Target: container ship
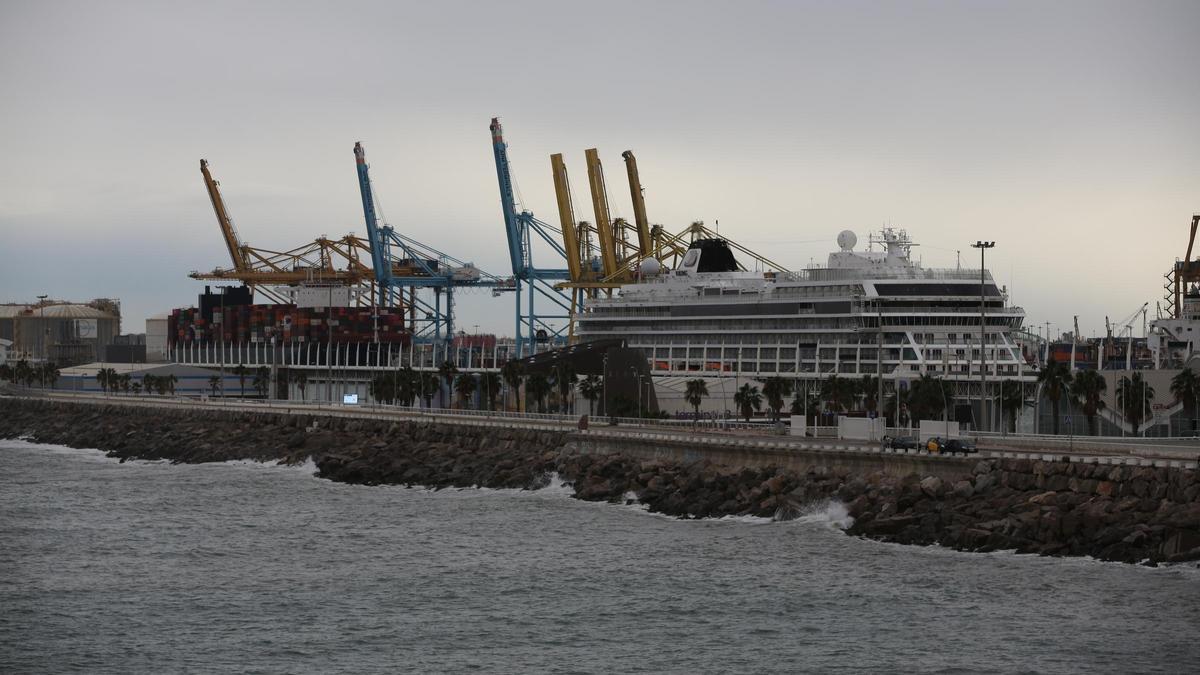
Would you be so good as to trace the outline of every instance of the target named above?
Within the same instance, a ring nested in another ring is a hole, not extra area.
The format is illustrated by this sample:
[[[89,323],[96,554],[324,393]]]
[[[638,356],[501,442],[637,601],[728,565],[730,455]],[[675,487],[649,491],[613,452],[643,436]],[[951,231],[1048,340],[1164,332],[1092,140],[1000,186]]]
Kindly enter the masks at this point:
[[[167,328],[171,346],[220,343],[238,345],[273,342],[282,345],[297,343],[328,343],[351,344],[374,343],[408,345],[411,335],[405,324],[405,316],[398,310],[364,307],[305,307],[292,304],[252,304],[252,292],[247,288],[230,288],[219,294],[212,293],[206,288],[205,294],[200,296],[199,308],[174,309],[169,315]]]

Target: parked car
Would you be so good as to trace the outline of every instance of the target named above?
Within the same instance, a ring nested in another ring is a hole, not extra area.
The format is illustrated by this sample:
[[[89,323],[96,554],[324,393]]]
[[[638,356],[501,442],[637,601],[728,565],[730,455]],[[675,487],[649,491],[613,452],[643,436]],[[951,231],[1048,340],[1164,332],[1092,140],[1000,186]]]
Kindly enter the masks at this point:
[[[973,441],[966,439],[948,439],[939,450],[941,452],[959,452],[969,454],[978,452],[977,447]]]
[[[903,437],[887,438],[885,440],[885,446],[895,449],[916,449],[918,446],[918,441],[915,437],[901,436]]]

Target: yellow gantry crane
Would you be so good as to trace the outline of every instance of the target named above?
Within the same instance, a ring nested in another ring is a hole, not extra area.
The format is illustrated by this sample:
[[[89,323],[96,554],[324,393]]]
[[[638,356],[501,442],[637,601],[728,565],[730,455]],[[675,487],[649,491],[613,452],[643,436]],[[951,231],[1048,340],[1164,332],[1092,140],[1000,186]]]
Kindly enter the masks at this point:
[[[625,161],[633,206],[639,246],[638,250],[641,256],[650,255],[652,247],[651,233],[647,218],[644,197],[644,191],[641,185],[635,157],[631,150],[626,150],[621,154]]]
[[[564,247],[570,279],[556,287],[581,291],[572,295],[572,304],[577,307],[579,301],[603,291],[608,293],[637,279],[644,261],[654,259],[665,269],[677,267],[693,241],[702,238],[723,238],[698,220],[677,233],[671,234],[662,225],[650,225],[636,159],[632,151],[623,152],[635,219],[632,225],[623,219],[611,217],[603,170],[597,149],[592,148],[585,151],[589,185],[595,224],[576,220],[566,167],[561,153],[550,156]],[[788,273],[787,269],[736,243],[725,239],[731,247],[756,263],[760,269]],[[597,245],[593,247],[591,238],[594,233]],[[593,263],[598,257],[599,265]]]

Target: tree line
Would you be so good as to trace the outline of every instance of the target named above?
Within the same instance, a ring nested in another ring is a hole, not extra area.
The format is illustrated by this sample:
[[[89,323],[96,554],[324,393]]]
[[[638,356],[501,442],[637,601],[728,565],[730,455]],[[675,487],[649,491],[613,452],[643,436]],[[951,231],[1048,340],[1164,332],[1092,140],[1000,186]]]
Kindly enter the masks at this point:
[[[858,378],[841,377],[835,374],[823,380],[817,387],[800,389],[796,380],[779,376],[759,380],[763,387],[745,383],[734,393],[733,402],[740,415],[748,422],[766,403],[772,421],[779,421],[784,404],[792,395],[789,411],[792,415],[806,414],[806,422],[812,425],[820,412],[837,414],[857,411],[872,415],[878,412],[879,379],[871,374]],[[1049,400],[1053,413],[1053,434],[1060,433],[1060,406],[1064,400],[1079,408],[1087,419],[1089,435],[1097,435],[1097,415],[1106,408],[1104,397],[1108,384],[1098,371],[1082,370],[1072,373],[1067,365],[1051,358],[1038,374],[1042,395]],[[927,372],[897,392],[892,382],[884,382],[884,413],[894,425],[905,426],[925,420],[948,419],[954,395],[949,383]],[[1135,433],[1149,415],[1155,392],[1139,371],[1118,380],[1115,395],[1116,404]],[[1197,408],[1200,397],[1200,374],[1186,368],[1172,378],[1171,393],[1193,420],[1200,418]],[[1026,401],[1022,382],[1004,379],[999,386],[999,405],[1010,432],[1015,432],[1017,414],[1023,406],[1037,403]],[[710,395],[705,379],[687,381],[684,398],[693,408],[697,419],[702,401]]]

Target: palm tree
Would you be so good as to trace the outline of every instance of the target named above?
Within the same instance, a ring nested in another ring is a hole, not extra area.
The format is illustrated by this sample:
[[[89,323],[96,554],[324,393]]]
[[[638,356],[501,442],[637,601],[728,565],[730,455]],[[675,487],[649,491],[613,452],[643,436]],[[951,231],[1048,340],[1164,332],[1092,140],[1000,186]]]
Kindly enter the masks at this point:
[[[589,414],[594,416],[594,402],[602,395],[603,387],[602,379],[596,375],[588,375],[580,382],[579,387],[580,394],[589,402]]]
[[[265,366],[261,366],[254,371],[252,386],[261,397],[266,397],[268,391],[270,386],[270,370]]]
[[[127,372],[123,374],[119,375],[118,379],[122,392],[128,394],[130,389],[131,377]]]
[[[240,389],[241,391],[241,396],[244,397],[245,391],[245,382],[246,378],[249,374],[249,370],[242,364],[238,364],[232,371],[233,374],[239,378]]]
[[[793,416],[800,415],[804,415],[807,426],[814,426],[822,401],[819,390],[814,388],[808,388],[804,390],[799,389],[796,383],[796,393],[790,405],[790,412]]]
[[[1198,414],[1196,410],[1197,402],[1200,398],[1200,374],[1187,367],[1171,379],[1170,390],[1175,399],[1181,402],[1186,419],[1187,413],[1191,413],[1192,431],[1196,430]]]
[[[0,363],[0,380],[12,382],[15,376],[12,367],[5,363]]]
[[[395,398],[400,404],[411,407],[415,398],[417,397],[418,381],[418,373],[410,366],[405,366],[396,372],[394,381],[395,383]]]
[[[441,378],[444,379],[447,391],[451,390],[455,376],[460,372],[455,364],[446,359],[438,368],[438,373]],[[440,400],[443,407],[447,407],[444,395]],[[439,384],[439,394],[440,392],[440,382]]]
[[[156,376],[149,374],[145,374],[142,379],[142,384],[147,394],[152,394],[157,385],[156,384]]]
[[[305,400],[305,393],[307,382],[307,374],[303,371],[298,371],[291,375],[290,374],[290,379],[296,386],[299,391],[301,400]]]
[[[946,386],[942,380],[928,373],[923,373],[920,378],[911,383],[908,395],[907,406],[913,418],[918,421],[934,418],[940,411],[944,420],[947,415],[947,405]]]
[[[699,378],[690,380],[686,383],[685,400],[693,406],[694,411],[693,424],[693,429],[697,426],[699,418],[699,408],[704,398],[708,396],[709,394],[705,380]]]
[[[142,383],[138,381],[134,381],[130,386],[131,386],[132,391],[135,396],[140,395],[142,388]]]
[[[173,397],[175,394],[175,386],[178,381],[178,377],[173,373],[166,375],[163,379],[165,380],[165,384],[169,394]]]
[[[559,396],[559,402],[560,412],[565,413],[569,412],[569,396],[574,387],[577,377],[576,373],[570,363],[564,360],[560,360],[555,366],[553,373],[553,380]]]
[[[479,388],[483,395],[484,399],[487,403],[487,408],[490,412],[495,410],[496,399],[502,388],[501,377],[495,372],[488,371],[481,374],[479,380]]]
[[[454,381],[454,389],[461,401],[463,408],[469,408],[471,399],[477,388],[477,381],[474,375],[467,373],[460,373]]]
[[[1044,394],[1050,399],[1053,415],[1052,431],[1055,435],[1059,434],[1060,421],[1059,417],[1060,403],[1064,393],[1068,392],[1072,379],[1072,374],[1067,364],[1058,362],[1051,355],[1047,362],[1038,375],[1038,381],[1042,384]]]
[[[875,413],[878,408],[878,396],[879,378],[870,374],[864,374],[861,379],[858,385],[859,390],[863,397],[863,406],[865,411],[869,413]]]
[[[845,412],[852,403],[856,395],[856,383],[848,379],[838,377],[835,373],[821,383],[821,393],[823,398],[831,404],[835,412]]]
[[[208,378],[209,387],[212,395],[215,396],[217,391],[221,384],[221,379],[219,375],[213,375]]]
[[[1074,404],[1082,409],[1087,419],[1089,431],[1089,435],[1097,436],[1096,419],[1098,412],[1106,407],[1103,397],[1107,387],[1105,379],[1096,370],[1083,370],[1075,374],[1070,386],[1070,395]]]
[[[1003,380],[1001,386],[1000,403],[1002,414],[1007,416],[1009,433],[1016,433],[1016,416],[1024,404],[1024,394],[1022,382],[1012,380]]]
[[[780,418],[780,412],[782,408],[786,397],[791,394],[792,381],[779,376],[771,376],[764,381],[763,392],[775,422],[778,422]]]
[[[431,372],[422,372],[419,378],[420,389],[426,408],[431,408],[434,395],[440,391],[441,379],[437,373]]]
[[[379,372],[368,382],[368,388],[371,399],[377,402],[389,404],[393,402],[395,398],[395,377],[393,373],[387,372]]]
[[[550,384],[546,376],[540,373],[534,373],[526,378],[525,386],[528,398],[538,403],[538,412],[544,412],[544,398],[549,392],[550,388]]]
[[[1146,418],[1147,411],[1151,408],[1154,396],[1154,389],[1145,382],[1141,373],[1135,371],[1131,377],[1122,377],[1117,386],[1116,393],[1116,400],[1127,422],[1131,424],[1132,434],[1136,435],[1139,427]]]
[[[524,376],[524,366],[522,362],[514,360],[510,360],[505,363],[501,370],[501,376],[511,391],[515,394],[516,402],[516,410],[520,411],[521,407],[520,394],[520,389]]]
[[[743,385],[735,392],[734,401],[745,418],[747,423],[750,422],[751,415],[756,411],[761,409],[763,397],[759,392],[758,388],[747,383]]]
[[[52,389],[61,375],[60,369],[52,362],[44,362],[40,368],[42,380],[45,386]]]
[[[119,384],[115,369],[109,368],[101,368],[97,373],[97,380],[102,389],[102,392],[107,393],[111,390],[115,392]],[[19,371],[21,363],[18,363],[18,371]]]
[[[910,399],[911,391],[908,389],[901,389],[892,392],[891,396],[885,398],[884,411],[885,416],[891,416],[893,421],[893,425],[899,427],[907,427],[909,423]]]
[[[31,382],[31,375],[33,369],[26,359],[22,359],[17,362],[14,373],[17,381],[28,387]]]

